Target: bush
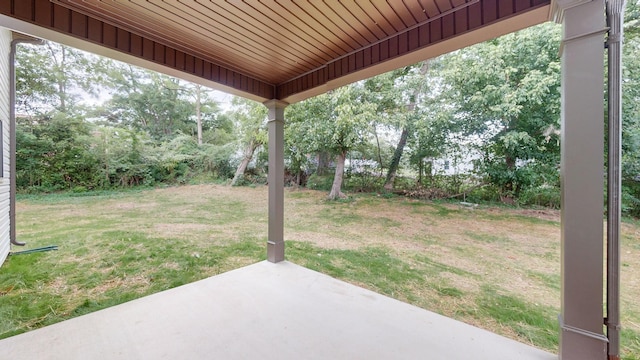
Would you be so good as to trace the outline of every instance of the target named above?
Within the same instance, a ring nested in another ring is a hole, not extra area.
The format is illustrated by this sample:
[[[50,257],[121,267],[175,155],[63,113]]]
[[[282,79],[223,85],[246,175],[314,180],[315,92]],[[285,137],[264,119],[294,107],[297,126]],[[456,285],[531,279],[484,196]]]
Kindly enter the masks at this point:
[[[374,192],[379,190],[383,187],[384,183],[384,178],[372,173],[368,172],[355,173],[347,172],[345,175],[343,182],[343,189],[353,192]],[[329,184],[329,191],[332,184],[333,175]]]
[[[640,183],[633,181],[627,181],[623,183],[622,190],[622,203],[621,210],[624,215],[636,217],[640,217]]]
[[[501,200],[499,187],[494,185],[486,185],[472,190],[466,194],[466,201],[475,203],[494,202],[500,202]]]
[[[333,175],[321,175],[313,174],[308,177],[307,183],[307,188],[314,190],[330,191],[333,183]]]
[[[257,169],[253,168],[246,170],[243,176],[240,177],[235,185],[236,186],[248,186],[263,185],[267,183],[267,178],[265,174],[259,173]]]
[[[75,186],[72,190],[73,193],[83,193],[88,191],[88,189],[84,186]]]
[[[533,205],[553,208],[558,210],[560,207],[560,190],[559,188],[547,185],[543,185],[541,186],[527,188],[522,191],[518,199],[518,204],[523,205]]]

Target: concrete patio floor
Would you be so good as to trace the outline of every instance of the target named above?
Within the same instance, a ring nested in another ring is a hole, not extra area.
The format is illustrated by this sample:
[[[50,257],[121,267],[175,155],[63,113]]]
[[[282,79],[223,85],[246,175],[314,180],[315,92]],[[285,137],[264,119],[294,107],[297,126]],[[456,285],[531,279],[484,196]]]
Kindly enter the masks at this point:
[[[2,359],[300,359],[521,359],[556,359],[557,356],[486,331],[352,285],[288,262],[276,264],[261,262],[246,267],[53,325],[0,341],[0,351]]]

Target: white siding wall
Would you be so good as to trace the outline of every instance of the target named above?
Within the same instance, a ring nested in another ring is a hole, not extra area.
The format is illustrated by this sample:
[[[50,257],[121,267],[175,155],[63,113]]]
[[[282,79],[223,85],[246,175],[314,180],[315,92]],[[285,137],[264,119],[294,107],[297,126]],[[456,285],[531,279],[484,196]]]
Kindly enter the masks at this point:
[[[9,158],[10,160],[9,151],[9,62],[11,38],[11,31],[4,28],[0,27],[0,120],[2,123],[2,137],[1,141],[2,151],[2,164],[3,172],[0,181],[0,265],[4,262],[10,250],[9,201]]]

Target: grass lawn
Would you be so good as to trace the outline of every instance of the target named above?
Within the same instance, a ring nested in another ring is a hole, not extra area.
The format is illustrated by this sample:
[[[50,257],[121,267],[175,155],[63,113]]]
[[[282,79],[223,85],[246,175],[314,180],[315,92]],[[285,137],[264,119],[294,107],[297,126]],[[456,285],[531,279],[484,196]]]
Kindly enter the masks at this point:
[[[560,236],[559,213],[555,211],[483,207],[471,209],[455,205],[373,195],[357,195],[345,201],[326,202],[324,193],[304,190],[287,190],[285,234],[288,260],[360,286],[556,353],[558,342],[557,316],[560,302]],[[267,187],[230,188],[216,185],[195,185],[142,191],[96,194],[90,196],[56,195],[22,198],[17,205],[17,230],[19,240],[28,242],[26,249],[58,244],[58,251],[11,256],[0,271],[0,339],[257,262],[265,258],[267,223]],[[640,222],[626,221],[623,225],[622,265],[623,359],[640,359]]]

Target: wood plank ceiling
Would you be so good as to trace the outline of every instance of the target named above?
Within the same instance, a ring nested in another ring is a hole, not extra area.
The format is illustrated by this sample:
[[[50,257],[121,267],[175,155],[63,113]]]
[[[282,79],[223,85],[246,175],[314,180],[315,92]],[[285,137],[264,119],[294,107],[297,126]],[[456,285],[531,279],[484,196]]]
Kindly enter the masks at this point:
[[[407,54],[470,31],[549,5],[550,0],[220,0],[49,0],[4,0],[0,13],[95,42],[175,68],[263,98],[286,98],[324,84],[332,80]]]

